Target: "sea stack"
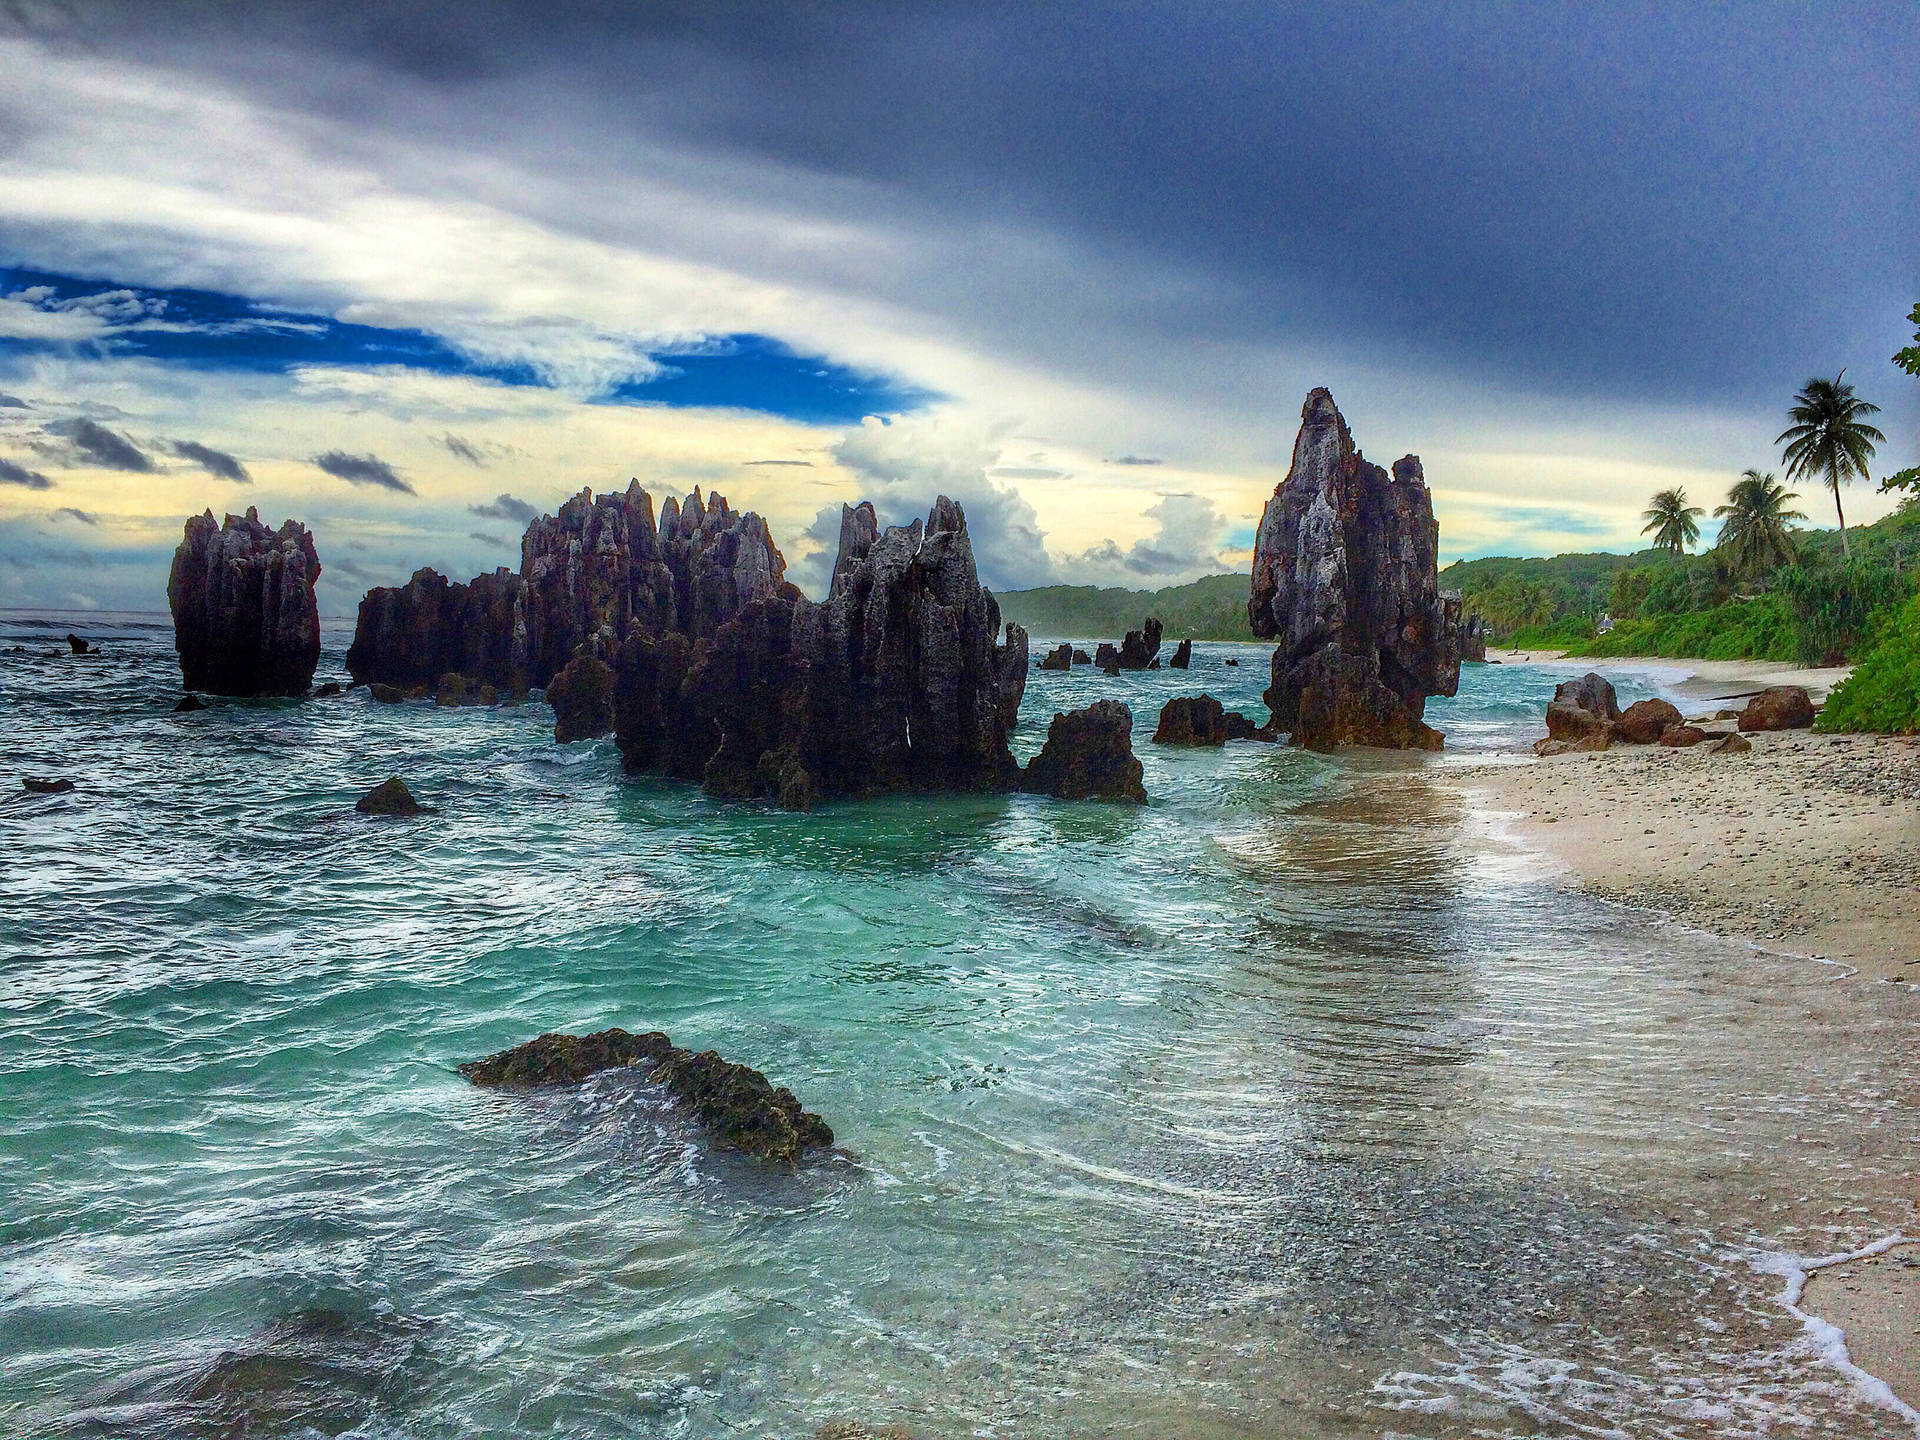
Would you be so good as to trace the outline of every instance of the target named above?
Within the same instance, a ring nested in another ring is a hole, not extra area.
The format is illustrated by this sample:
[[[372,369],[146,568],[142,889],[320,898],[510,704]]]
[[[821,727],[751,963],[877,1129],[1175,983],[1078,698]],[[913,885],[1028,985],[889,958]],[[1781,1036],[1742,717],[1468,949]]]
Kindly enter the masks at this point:
[[[1272,660],[1272,682],[1264,697],[1272,712],[1272,729],[1289,732],[1293,743],[1320,751],[1343,745],[1438,749],[1443,738],[1422,720],[1426,697],[1456,693],[1460,666],[1460,599],[1438,589],[1437,526],[1418,457],[1405,456],[1389,472],[1361,457],[1328,389],[1316,388],[1307,397],[1289,471],[1265,508],[1256,539],[1248,616],[1255,635],[1279,641]]]
[[[217,525],[210,510],[186,522],[184,537],[174,557],[168,588],[177,651],[186,688],[227,696],[299,696],[308,691],[320,654],[319,619],[314,587],[321,570],[311,533],[299,523],[288,519],[277,532],[262,524],[251,506],[243,519],[230,515]]]

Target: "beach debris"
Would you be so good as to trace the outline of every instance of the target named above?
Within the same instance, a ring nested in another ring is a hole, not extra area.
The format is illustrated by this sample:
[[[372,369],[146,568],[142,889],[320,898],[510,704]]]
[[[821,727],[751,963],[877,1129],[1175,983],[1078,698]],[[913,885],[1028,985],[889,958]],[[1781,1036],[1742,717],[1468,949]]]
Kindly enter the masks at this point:
[[[431,812],[416,801],[403,780],[394,776],[376,786],[356,802],[355,809],[360,813],[369,815],[407,817]]]
[[[314,587],[321,570],[311,533],[291,518],[276,532],[259,521],[257,509],[250,507],[242,519],[230,514],[217,526],[210,510],[187,521],[183,540],[174,554],[168,589],[178,655],[186,688],[231,696],[305,696],[320,654],[319,617]]]
[[[1190,667],[1192,652],[1192,639],[1183,639],[1178,644],[1174,654],[1168,663],[1171,668],[1186,669]]]
[[[1191,697],[1175,697],[1162,707],[1152,741],[1158,744],[1198,746],[1219,746],[1230,740],[1255,738],[1257,728],[1250,718],[1240,712],[1226,710],[1220,701],[1207,694]]]
[[[1812,727],[1816,712],[1807,691],[1801,686],[1773,686],[1755,695],[1737,717],[1738,729],[1744,732],[1772,731]]]
[[[1652,698],[1637,701],[1627,707],[1613,722],[1613,734],[1616,739],[1635,744],[1655,744],[1669,727],[1683,724],[1683,718],[1679,709],[1664,699]]]
[[[1068,671],[1072,664],[1073,651],[1070,644],[1062,643],[1038,661],[1037,668],[1043,671]]]
[[[546,697],[555,714],[554,736],[558,743],[598,738],[611,734],[614,728],[613,697],[614,673],[605,662],[590,655],[581,655],[569,662],[546,686]]]
[[[1342,744],[1439,749],[1443,737],[1423,722],[1425,699],[1458,691],[1461,597],[1438,589],[1438,529],[1419,459],[1408,454],[1387,470],[1363,460],[1328,390],[1316,387],[1306,398],[1289,472],[1266,505],[1255,542],[1248,619],[1256,637],[1278,640],[1266,702],[1272,710],[1271,728],[1288,732],[1293,743],[1324,752]]]
[[[172,708],[172,713],[188,713],[202,710],[208,708],[205,702],[197,695],[189,692],[182,695]]]
[[[674,1045],[666,1034],[656,1031],[636,1035],[615,1027],[583,1036],[552,1032],[479,1061],[462,1064],[458,1072],[478,1087],[533,1088],[573,1085],[610,1068],[638,1067],[688,1107],[715,1139],[749,1154],[795,1164],[807,1150],[828,1148],[835,1142],[832,1130],[819,1115],[803,1110],[790,1089],[773,1086],[761,1072],[724,1059],[712,1050],[696,1053]]]
[[[1143,767],[1131,750],[1132,717],[1129,708],[1116,700],[1101,700],[1081,710],[1053,715],[1042,751],[1027,765],[1022,784],[1025,791],[1073,800],[1095,798],[1145,804],[1147,798],[1142,781]]]
[[[67,778],[24,777],[23,788],[28,792],[39,794],[59,794],[72,793],[77,788],[75,782]]]

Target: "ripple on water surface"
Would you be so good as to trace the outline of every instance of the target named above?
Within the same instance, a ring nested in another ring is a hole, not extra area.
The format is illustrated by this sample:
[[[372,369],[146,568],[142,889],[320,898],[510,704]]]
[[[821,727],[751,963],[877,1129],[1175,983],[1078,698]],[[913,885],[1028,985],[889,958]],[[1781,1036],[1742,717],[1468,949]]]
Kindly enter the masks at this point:
[[[546,708],[447,711],[345,698],[168,712],[178,684],[163,618],[108,617],[100,661],[0,653],[0,738],[12,772],[72,774],[78,793],[0,802],[0,1204],[0,1428],[12,1433],[179,1436],[311,1432],[406,1436],[808,1434],[835,1417],[947,1435],[1910,1435],[1814,1354],[1749,1250],[1831,1251],[1907,1224],[1914,1157],[1910,1002],[1825,971],[1654,928],[1541,884],[1418,762],[1359,767],[1263,745],[1171,753],[1145,743],[1164,698],[1204,690],[1257,713],[1264,651],[1200,645],[1191,673],[1034,675],[1015,748],[1031,755],[1052,713],[1112,693],[1130,702],[1153,805],[1138,810],[1003,797],[871,801],[795,817],[621,774],[608,744],[552,745]],[[613,1074],[553,1095],[476,1093],[453,1066],[550,1028],[653,1027],[759,1066],[829,1118],[847,1153],[789,1174],[716,1152],[645,1082]],[[1511,743],[1533,727],[1556,673],[1473,667],[1434,718],[1467,746]],[[392,772],[441,810],[420,822],[367,821],[352,800]],[[0,616],[0,650],[65,634],[69,617]],[[345,636],[332,626],[322,674],[337,672]]]

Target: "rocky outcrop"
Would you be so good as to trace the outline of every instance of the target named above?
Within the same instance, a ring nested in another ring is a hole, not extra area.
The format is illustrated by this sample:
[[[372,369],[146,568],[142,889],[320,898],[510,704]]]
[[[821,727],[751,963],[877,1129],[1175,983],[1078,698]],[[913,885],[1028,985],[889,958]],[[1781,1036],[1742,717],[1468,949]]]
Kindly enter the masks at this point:
[[[1667,727],[1658,738],[1658,744],[1667,748],[1688,748],[1710,739],[1708,732],[1697,725],[1682,723]]]
[[[1080,711],[1054,714],[1042,751],[1028,764],[1021,787],[1027,791],[1072,800],[1094,798],[1146,803],[1142,766],[1131,750],[1131,712],[1123,703],[1103,699]]]
[[[1463,662],[1486,663],[1487,634],[1485,620],[1476,614],[1467,617],[1461,628],[1460,657]]]
[[[523,690],[530,684],[525,605],[526,588],[521,577],[503,567],[464,584],[451,582],[430,567],[417,570],[405,586],[372,588],[360,603],[354,638],[345,659],[355,684],[379,683],[406,689],[418,685],[438,686],[442,677],[450,673],[510,690]]]
[[[548,684],[545,694],[555,714],[555,740],[561,743],[604,736],[612,733],[614,724],[613,703],[614,673],[610,666],[594,656],[583,654],[568,663]]]
[[[719,494],[667,500],[656,525],[651,499],[635,480],[625,492],[596,497],[584,489],[552,515],[535,519],[523,537],[520,573],[502,569],[465,585],[451,584],[432,570],[422,570],[404,587],[374,589],[363,601],[347,666],[357,682],[379,681],[404,687],[431,683],[448,670],[512,693],[543,686],[582,650],[609,661],[629,634],[682,633],[695,640],[709,637],[747,605],[777,591],[785,564],[759,515],[734,513]]]
[[[77,788],[75,782],[67,778],[24,777],[22,782],[23,788],[27,793],[46,794],[64,794],[74,792]]]
[[[427,812],[427,808],[418,803],[402,779],[395,776],[375,787],[356,802],[355,809],[362,814],[384,816],[412,816]]]
[[[1092,657],[1085,651],[1076,647],[1071,650],[1072,663],[1076,665],[1086,665],[1092,663]]]
[[[1071,668],[1073,651],[1070,644],[1063,643],[1038,661],[1038,668],[1043,671],[1066,671]]]
[[[1119,650],[1109,642],[1099,642],[1091,663],[1099,669],[1117,671],[1120,663]]]
[[[1807,728],[1814,723],[1816,711],[1806,690],[1798,686],[1776,686],[1767,689],[1751,698],[1737,719],[1738,729],[1743,732],[1752,732]]]
[[[638,1067],[688,1108],[715,1139],[752,1155],[794,1163],[807,1151],[833,1146],[834,1134],[818,1114],[804,1111],[790,1089],[773,1086],[761,1072],[723,1059],[714,1051],[695,1053],[676,1046],[661,1031],[635,1035],[616,1028],[581,1037],[553,1032],[480,1061],[460,1065],[459,1072],[477,1086],[522,1088],[573,1085],[607,1069]]]
[[[92,645],[85,639],[75,633],[69,632],[66,637],[70,655],[87,655],[99,653],[98,647]]]
[[[1345,744],[1438,748],[1442,738],[1422,721],[1427,697],[1456,693],[1460,654],[1460,597],[1439,591],[1437,572],[1437,526],[1419,460],[1407,455],[1388,472],[1363,460],[1327,389],[1316,389],[1307,397],[1288,475],[1267,504],[1256,538],[1248,617],[1255,635],[1278,640],[1267,699],[1274,729],[1288,731],[1294,743],[1322,750]]]
[[[1549,738],[1573,743],[1597,731],[1610,731],[1612,723],[1620,717],[1615,688],[1599,674],[1590,672],[1581,678],[1559,683],[1545,713]]]
[[[1194,697],[1176,697],[1163,705],[1152,741],[1158,744],[1201,746],[1218,746],[1229,740],[1256,738],[1257,728],[1248,716],[1236,711],[1229,711],[1214,697],[1204,694]]]
[[[1148,668],[1156,658],[1160,646],[1163,630],[1162,622],[1154,617],[1146,617],[1141,630],[1127,632],[1119,649],[1117,661],[1122,670],[1143,670]]]
[[[1187,669],[1190,665],[1192,654],[1192,640],[1183,638],[1179,643],[1173,656],[1169,662],[1171,668]]]
[[[1654,698],[1635,702],[1625,709],[1614,723],[1614,736],[1617,740],[1637,744],[1652,744],[1658,742],[1667,728],[1683,724],[1683,717],[1677,708],[1663,699]]]
[[[277,532],[262,524],[254,507],[242,519],[229,515],[217,526],[210,511],[186,521],[184,537],[174,556],[168,588],[178,654],[186,688],[231,696],[298,696],[307,693],[320,653],[319,619],[314,587],[321,570],[311,533],[290,519]]]

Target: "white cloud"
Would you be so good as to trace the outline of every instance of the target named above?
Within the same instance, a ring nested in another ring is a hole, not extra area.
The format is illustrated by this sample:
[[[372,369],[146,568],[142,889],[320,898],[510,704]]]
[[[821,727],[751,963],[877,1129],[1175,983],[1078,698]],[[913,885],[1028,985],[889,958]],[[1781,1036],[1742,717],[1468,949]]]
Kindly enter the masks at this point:
[[[1133,588],[1152,588],[1181,583],[1231,567],[1218,548],[1229,524],[1210,497],[1191,493],[1165,494],[1143,514],[1155,525],[1153,534],[1137,539],[1125,551],[1110,538],[1063,563],[1064,576],[1074,582]]]

